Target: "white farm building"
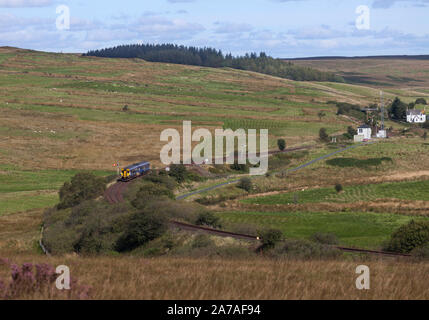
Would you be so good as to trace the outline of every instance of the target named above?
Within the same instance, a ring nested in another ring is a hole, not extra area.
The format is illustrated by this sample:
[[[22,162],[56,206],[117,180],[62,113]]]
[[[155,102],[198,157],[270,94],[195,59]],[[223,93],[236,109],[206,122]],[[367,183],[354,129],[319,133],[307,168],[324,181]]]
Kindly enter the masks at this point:
[[[364,124],[360,126],[359,126],[357,131],[357,135],[362,137],[363,140],[368,139],[368,140],[371,139],[372,134],[372,130],[371,127],[365,124]]]
[[[406,114],[408,124],[409,123],[425,123],[426,121],[426,116],[425,111],[418,110],[414,109],[410,110],[408,110]]]

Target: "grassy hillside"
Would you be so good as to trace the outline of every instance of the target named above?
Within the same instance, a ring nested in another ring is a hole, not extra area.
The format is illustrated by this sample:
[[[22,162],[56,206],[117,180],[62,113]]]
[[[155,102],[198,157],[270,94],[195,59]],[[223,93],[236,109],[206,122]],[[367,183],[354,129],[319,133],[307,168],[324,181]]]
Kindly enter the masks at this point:
[[[342,76],[349,83],[377,88],[383,87],[386,92],[393,93],[398,93],[397,89],[403,89],[402,94],[413,96],[417,94],[424,96],[429,96],[429,59],[425,59],[398,57],[387,58],[387,57],[373,58],[342,58],[291,60],[294,64],[302,66],[315,67],[321,70],[335,72]]]
[[[45,262],[71,265],[75,277],[94,288],[94,298],[120,298],[248,298],[427,298],[425,276],[427,264],[372,260],[367,257],[353,256],[353,260],[307,261],[295,260],[279,262],[252,256],[250,264],[243,251],[249,252],[247,247],[227,251],[231,258],[216,262],[197,256],[192,258],[172,256],[142,260],[129,255],[91,257],[61,256],[47,258],[41,254],[38,243],[44,208],[54,205],[58,200],[57,189],[79,171],[90,171],[102,176],[112,174],[114,161],[123,165],[147,159],[159,168],[160,134],[166,127],[181,130],[182,120],[192,120],[195,128],[268,128],[270,132],[270,147],[275,149],[277,138],[285,138],[288,147],[311,146],[308,150],[279,155],[271,158],[269,175],[252,178],[252,188],[248,192],[233,185],[190,197],[186,201],[219,197],[204,209],[213,210],[226,229],[234,231],[262,228],[278,228],[286,238],[307,239],[316,232],[335,233],[341,244],[378,249],[395,229],[413,219],[428,219],[429,199],[427,195],[429,159],[428,144],[422,137],[423,129],[390,122],[395,130],[393,138],[340,152],[327,159],[322,157],[352,143],[320,143],[318,133],[323,126],[331,134],[342,135],[348,127],[358,125],[355,119],[336,115],[335,102],[346,102],[364,106],[379,101],[379,88],[374,82],[382,82],[388,100],[397,96],[408,102],[429,95],[425,88],[427,61],[418,61],[402,70],[400,62],[393,62],[389,69],[383,68],[379,60],[369,61],[367,71],[356,62],[333,64],[322,61],[318,68],[359,70],[371,79],[371,83],[348,84],[292,81],[251,72],[146,62],[138,59],[108,59],[39,52],[0,47],[0,257],[9,257],[15,262]],[[354,267],[362,262],[374,268],[374,289],[365,297],[354,289]],[[237,174],[228,170],[226,175],[182,184],[175,192],[181,194],[235,179]],[[157,246],[167,238],[151,244],[135,254],[145,256],[145,252],[156,252]],[[414,81],[387,80],[389,75],[408,77],[416,70]],[[341,183],[345,189],[337,195],[333,188],[336,183]],[[309,166],[297,171],[289,170],[310,162]],[[230,243],[228,239],[217,239],[213,243]],[[384,78],[378,79],[378,70],[384,70]],[[0,276],[6,275],[6,269],[0,265]],[[132,191],[124,198],[131,201]],[[295,63],[317,63],[310,60]],[[327,116],[318,118],[321,110]]]

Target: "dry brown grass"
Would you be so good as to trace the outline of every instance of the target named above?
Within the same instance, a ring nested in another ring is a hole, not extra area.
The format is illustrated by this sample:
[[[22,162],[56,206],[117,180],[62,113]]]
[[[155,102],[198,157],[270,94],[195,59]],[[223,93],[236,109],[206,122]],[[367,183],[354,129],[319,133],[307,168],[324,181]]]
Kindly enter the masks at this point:
[[[354,75],[358,77],[360,76],[374,82],[371,86],[378,87],[388,84],[397,88],[427,88],[429,84],[428,72],[429,68],[429,62],[425,60],[397,59],[331,59],[327,60],[299,60],[292,62],[298,65],[319,68],[317,69],[333,72],[337,72],[346,76]],[[406,78],[401,80],[401,78]]]
[[[429,299],[429,263],[411,263],[400,260],[389,259],[383,260],[329,261],[277,261],[261,258],[250,260],[176,259],[168,258],[146,259],[128,257],[112,258],[107,257],[93,258],[84,258],[72,256],[49,258],[37,256],[30,257],[13,256],[12,260],[19,263],[30,262],[46,262],[54,266],[64,264],[70,267],[72,276],[77,278],[81,284],[93,287],[91,299],[162,299],[288,299]],[[361,264],[368,265],[371,273],[371,289],[366,291],[358,291],[355,286],[356,275],[354,270]],[[36,293],[33,298],[42,299],[47,297]],[[6,270],[2,269],[1,275],[6,275]]]

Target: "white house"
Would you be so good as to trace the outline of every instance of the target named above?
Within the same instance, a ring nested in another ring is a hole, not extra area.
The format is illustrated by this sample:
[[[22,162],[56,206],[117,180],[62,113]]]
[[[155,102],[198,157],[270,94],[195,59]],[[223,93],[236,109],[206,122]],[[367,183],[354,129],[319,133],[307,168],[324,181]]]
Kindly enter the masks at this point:
[[[371,139],[372,134],[372,130],[371,127],[365,124],[364,124],[360,126],[359,126],[357,131],[357,135],[364,137],[361,139],[365,140],[366,139]]]
[[[408,110],[406,114],[408,123],[425,123],[426,121],[426,116],[425,111],[414,109],[410,110]]]

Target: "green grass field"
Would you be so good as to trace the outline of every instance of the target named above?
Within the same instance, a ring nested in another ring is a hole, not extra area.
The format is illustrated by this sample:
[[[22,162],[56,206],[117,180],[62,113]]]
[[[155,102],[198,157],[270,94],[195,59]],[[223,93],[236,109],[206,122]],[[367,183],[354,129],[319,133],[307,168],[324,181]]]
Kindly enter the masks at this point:
[[[58,203],[58,191],[63,183],[71,179],[79,170],[26,170],[9,165],[0,165],[0,215],[23,211],[48,207]],[[112,173],[108,171],[90,171],[99,176],[106,176]]]
[[[393,214],[350,212],[327,213],[321,212],[287,212],[283,213],[265,212],[223,212],[218,214],[225,226],[227,227],[233,224],[249,224],[266,228],[273,228],[281,230],[286,238],[302,239],[311,237],[315,233],[319,232],[326,233],[333,233],[339,238],[340,244],[350,246],[365,248],[379,248],[383,241],[389,238],[391,233],[400,226],[409,222],[412,218],[408,216]]]
[[[242,200],[243,203],[258,204],[290,204],[296,201],[299,203],[318,203],[322,202],[347,203],[362,201],[368,201],[380,199],[393,199],[429,201],[429,180],[408,182],[398,182],[375,184],[346,186],[340,194],[333,188],[321,188],[296,192],[286,193]]]

